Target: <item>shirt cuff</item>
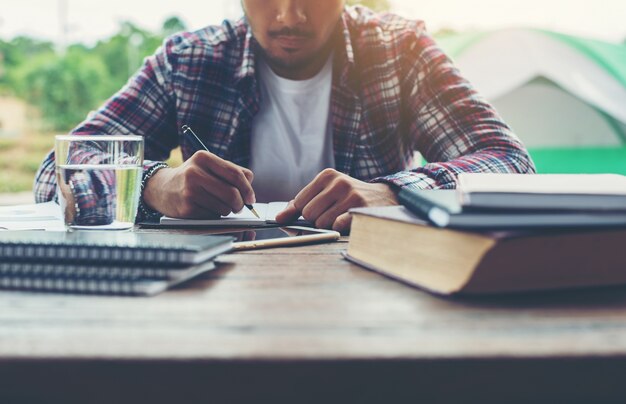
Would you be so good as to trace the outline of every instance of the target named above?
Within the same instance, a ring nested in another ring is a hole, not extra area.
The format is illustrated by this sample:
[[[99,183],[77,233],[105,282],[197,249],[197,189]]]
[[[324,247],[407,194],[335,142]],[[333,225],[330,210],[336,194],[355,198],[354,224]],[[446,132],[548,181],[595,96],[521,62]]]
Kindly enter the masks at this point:
[[[380,177],[374,179],[369,182],[374,183],[385,183],[397,189],[407,188],[414,189],[436,189],[440,187],[438,183],[434,179],[423,173],[417,173],[409,171],[403,171],[388,176]]]
[[[165,162],[146,162],[144,165],[144,170],[141,185],[141,194],[137,217],[136,222],[154,222],[158,221],[162,214],[148,206],[145,202],[144,197],[144,191],[147,184],[151,177],[161,169],[169,167]]]

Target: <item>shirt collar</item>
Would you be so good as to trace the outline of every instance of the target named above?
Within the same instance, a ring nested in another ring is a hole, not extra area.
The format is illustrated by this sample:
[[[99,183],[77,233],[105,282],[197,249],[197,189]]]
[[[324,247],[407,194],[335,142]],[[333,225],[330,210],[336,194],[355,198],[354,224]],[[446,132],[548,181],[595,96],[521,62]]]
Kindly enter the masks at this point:
[[[346,9],[343,14],[340,22],[341,26],[341,40],[338,41],[337,47],[335,50],[335,71],[338,76],[340,85],[351,87],[356,83],[355,55],[350,30],[350,20],[351,18],[349,9]]]
[[[243,46],[242,60],[235,73],[235,82],[238,83],[247,78],[254,78],[256,71],[255,58],[254,49],[256,45],[251,29],[245,18],[244,18],[242,23],[246,25],[246,33]]]

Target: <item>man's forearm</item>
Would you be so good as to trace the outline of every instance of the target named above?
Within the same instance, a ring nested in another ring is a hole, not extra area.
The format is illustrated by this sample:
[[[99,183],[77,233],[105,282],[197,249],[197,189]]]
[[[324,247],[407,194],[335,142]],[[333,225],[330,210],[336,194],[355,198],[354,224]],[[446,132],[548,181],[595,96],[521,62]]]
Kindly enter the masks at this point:
[[[416,169],[398,172],[391,175],[378,178],[373,181],[392,184],[399,188],[409,187],[419,189],[456,189],[456,181],[458,174],[463,172],[488,173],[514,173],[531,174],[536,172],[534,164],[528,153],[524,150],[515,149],[507,152],[486,150],[468,155],[446,162],[430,163]]]

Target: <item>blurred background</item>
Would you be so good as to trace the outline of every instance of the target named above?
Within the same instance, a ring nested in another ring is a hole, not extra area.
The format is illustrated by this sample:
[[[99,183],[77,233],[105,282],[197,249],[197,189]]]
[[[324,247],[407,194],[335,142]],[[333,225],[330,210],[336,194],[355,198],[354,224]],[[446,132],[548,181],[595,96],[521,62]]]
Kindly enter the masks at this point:
[[[613,172],[626,174],[626,22],[626,6],[623,0],[499,0],[355,0],[348,3],[362,3],[377,10],[394,12],[406,17],[425,20],[429,30],[466,76],[499,111],[529,148],[540,172]],[[0,17],[0,204],[29,203],[32,199],[31,192],[34,175],[45,154],[51,149],[55,134],[68,132],[122,86],[141,64],[144,57],[154,52],[165,37],[178,31],[198,29],[226,18],[235,19],[241,16],[240,2],[236,0],[214,0],[203,2],[191,0],[148,0],[98,2],[94,0],[4,0]],[[173,153],[171,162],[176,165],[181,159],[179,153]]]

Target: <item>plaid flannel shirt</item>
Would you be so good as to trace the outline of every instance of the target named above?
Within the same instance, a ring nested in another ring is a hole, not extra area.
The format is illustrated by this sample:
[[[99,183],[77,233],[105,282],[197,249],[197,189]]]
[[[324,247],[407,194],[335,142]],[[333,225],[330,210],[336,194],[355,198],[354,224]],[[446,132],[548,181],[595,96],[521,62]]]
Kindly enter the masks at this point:
[[[409,20],[390,14],[376,14],[362,7],[346,7],[341,19],[343,34],[335,49],[331,103],[336,169],[360,180],[389,183],[400,188],[437,189],[455,188],[457,173],[464,172],[533,173],[534,166],[525,148],[493,109],[460,74],[449,59],[426,32],[422,22]],[[185,160],[195,152],[193,145],[182,135],[181,125],[190,125],[214,154],[243,166],[249,166],[251,124],[261,102],[255,59],[258,45],[245,18],[235,22],[226,21],[220,26],[210,26],[196,32],[181,33],[167,39],[159,50],[146,60],[139,72],[99,110],[76,128],[72,134],[142,135],[145,139],[145,180],[163,165],[173,149],[180,145]],[[53,200],[57,192],[54,171],[54,154],[50,153],[45,159],[35,179],[35,197],[38,202]],[[417,149],[428,163],[420,167],[414,167],[413,156]]]

